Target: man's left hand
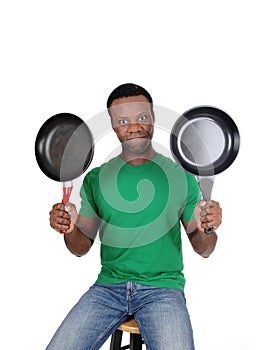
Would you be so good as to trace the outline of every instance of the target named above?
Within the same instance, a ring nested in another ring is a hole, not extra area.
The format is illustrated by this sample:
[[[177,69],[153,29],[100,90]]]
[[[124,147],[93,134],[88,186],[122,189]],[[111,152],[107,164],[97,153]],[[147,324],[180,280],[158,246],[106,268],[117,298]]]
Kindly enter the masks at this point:
[[[220,225],[222,221],[222,210],[219,203],[213,200],[207,202],[207,201],[202,200],[197,203],[197,204],[194,211],[195,218],[197,222],[198,228],[202,231],[204,231],[204,229],[213,228],[214,232]]]

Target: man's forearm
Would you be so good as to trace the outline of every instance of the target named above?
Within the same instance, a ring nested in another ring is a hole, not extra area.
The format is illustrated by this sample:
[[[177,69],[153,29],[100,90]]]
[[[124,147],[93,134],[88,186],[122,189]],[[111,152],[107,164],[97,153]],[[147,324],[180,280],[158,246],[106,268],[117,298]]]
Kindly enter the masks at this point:
[[[212,234],[207,234],[197,228],[196,230],[189,235],[189,238],[194,250],[203,257],[207,258],[208,257],[209,257],[214,250],[216,246],[217,240],[217,234],[214,232],[210,233]]]
[[[91,247],[93,243],[93,241],[88,237],[75,225],[73,231],[69,233],[64,234],[64,237],[65,243],[69,251],[73,254],[79,257],[84,255],[88,252]]]

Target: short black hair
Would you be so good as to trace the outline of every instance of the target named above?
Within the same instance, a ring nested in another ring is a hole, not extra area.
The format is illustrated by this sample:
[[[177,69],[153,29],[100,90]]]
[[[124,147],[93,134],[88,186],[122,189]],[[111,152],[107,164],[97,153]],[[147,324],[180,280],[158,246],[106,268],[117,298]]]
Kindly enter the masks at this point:
[[[120,98],[125,97],[137,96],[142,95],[146,97],[150,104],[154,103],[153,102],[152,98],[148,91],[142,87],[138,85],[131,83],[126,83],[119,86],[112,91],[107,100],[107,108],[109,109],[113,101]]]

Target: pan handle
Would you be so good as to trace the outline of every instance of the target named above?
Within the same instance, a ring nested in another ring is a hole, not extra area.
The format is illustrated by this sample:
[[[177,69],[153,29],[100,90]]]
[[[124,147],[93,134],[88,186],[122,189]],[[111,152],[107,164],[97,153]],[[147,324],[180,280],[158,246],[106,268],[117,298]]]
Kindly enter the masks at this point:
[[[68,182],[63,182],[63,193],[62,204],[66,205],[69,201],[70,196],[73,188],[73,182],[71,181],[66,181]],[[64,234],[64,231],[58,231],[62,234]]]
[[[213,232],[213,228],[207,228],[209,229],[204,229],[204,233],[207,234],[211,234]]]
[[[73,186],[73,182],[71,181],[66,181],[68,182],[63,182],[63,193],[62,204],[66,205],[68,203],[72,190]]]
[[[208,202],[211,200],[211,194],[214,182],[214,176],[209,176],[211,177],[199,177],[198,181],[202,195],[204,200]],[[213,228],[212,227],[210,228],[204,229],[204,233],[206,234],[210,234],[213,232]]]

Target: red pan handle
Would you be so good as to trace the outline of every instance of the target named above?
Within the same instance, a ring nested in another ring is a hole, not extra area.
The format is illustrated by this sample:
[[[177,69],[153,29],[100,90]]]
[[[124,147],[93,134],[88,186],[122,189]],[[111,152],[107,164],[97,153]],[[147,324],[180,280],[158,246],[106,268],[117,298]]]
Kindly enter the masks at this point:
[[[69,182],[63,182],[63,193],[62,204],[66,205],[69,201],[70,196],[73,188],[73,184],[72,181],[67,181]],[[60,231],[61,234],[64,234],[65,231]]]
[[[63,182],[63,193],[62,204],[66,205],[69,201],[70,196],[72,191],[73,185],[72,181],[67,181],[69,182]]]

